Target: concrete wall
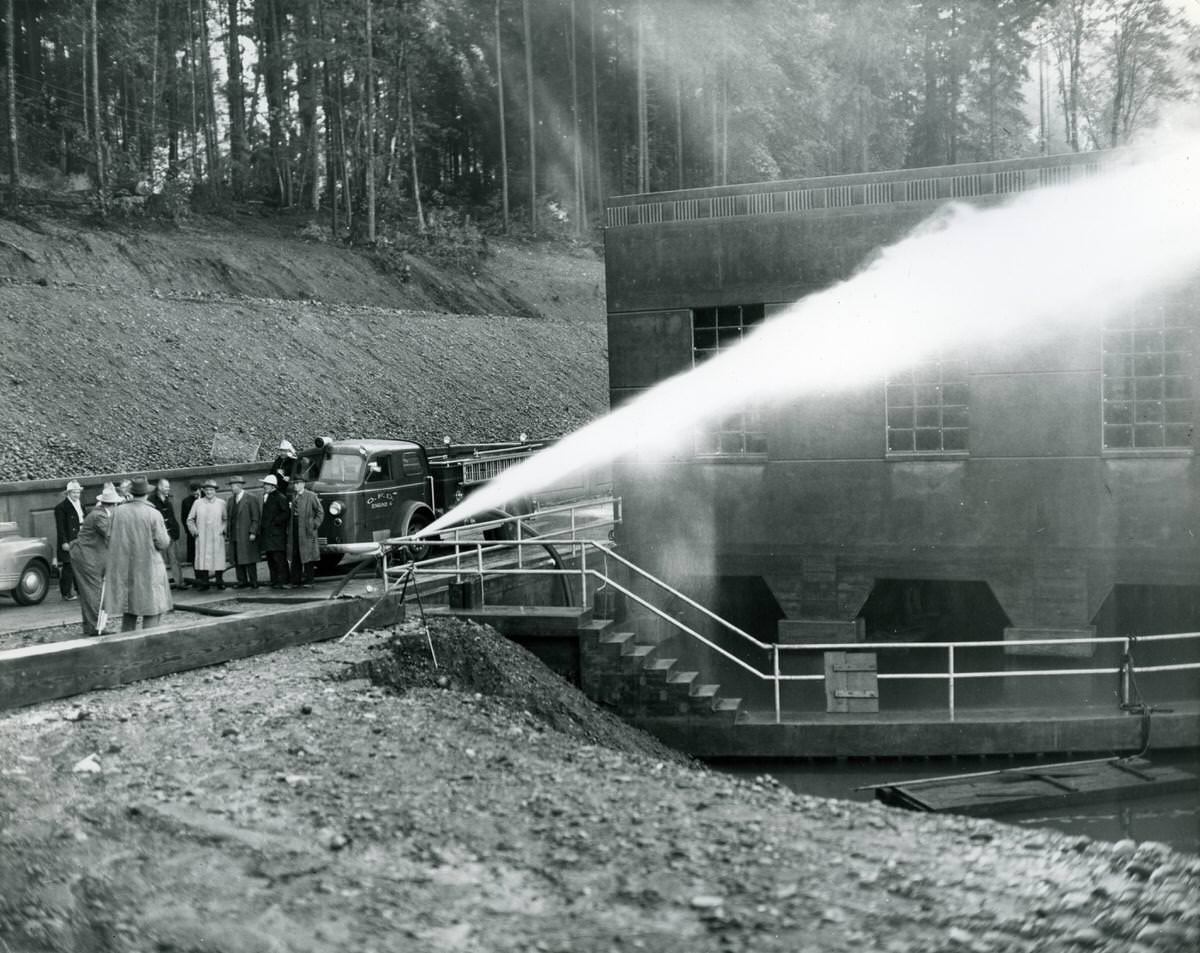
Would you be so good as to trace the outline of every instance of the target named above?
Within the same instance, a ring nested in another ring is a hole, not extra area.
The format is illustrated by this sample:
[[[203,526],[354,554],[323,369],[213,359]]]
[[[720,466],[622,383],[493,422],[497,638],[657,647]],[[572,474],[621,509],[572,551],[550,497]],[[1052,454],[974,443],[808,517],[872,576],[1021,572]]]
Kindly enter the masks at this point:
[[[1200,472],[1192,448],[1122,455],[1101,449],[1101,334],[1095,326],[1049,335],[1031,334],[969,355],[970,427],[967,456],[907,459],[887,455],[884,381],[786,403],[767,413],[767,458],[745,461],[680,458],[653,464],[622,464],[614,474],[615,491],[624,498],[625,520],[619,535],[632,557],[667,574],[762,575],[791,619],[853,620],[877,578],[986,580],[1016,629],[1087,630],[1114,584],[1200,585]],[[779,212],[781,194],[814,195],[837,181],[772,184],[618,199],[611,214],[606,235],[611,400],[615,405],[691,364],[690,309],[723,304],[784,303],[848,276],[880,246],[902,237],[982,167],[955,167],[846,178],[863,205]],[[1145,303],[1145,308],[1195,308],[1200,281]],[[1095,156],[1043,161],[1049,178],[1079,171]],[[718,217],[654,221],[695,212],[690,196],[734,212]],[[925,201],[891,201],[915,179],[938,197]],[[1010,182],[1002,162],[983,171],[993,183]],[[1031,182],[1038,160],[1026,160],[1011,167]],[[737,214],[755,201],[773,203],[768,214]],[[978,205],[999,201],[994,193],[962,199]],[[681,566],[679,548],[707,566]],[[1200,393],[1200,375],[1192,364],[1193,396]],[[701,543],[711,547],[712,559],[701,560]]]

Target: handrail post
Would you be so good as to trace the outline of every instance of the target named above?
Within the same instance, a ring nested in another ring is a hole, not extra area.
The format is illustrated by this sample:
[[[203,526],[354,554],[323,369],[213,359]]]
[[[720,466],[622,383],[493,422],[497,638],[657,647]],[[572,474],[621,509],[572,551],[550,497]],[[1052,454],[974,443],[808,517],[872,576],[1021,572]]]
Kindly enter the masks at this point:
[[[587,571],[586,556],[587,548],[583,541],[579,541],[580,555],[580,571],[581,593],[581,607],[585,609],[588,607],[587,584]]]
[[[772,644],[773,666],[774,695],[775,717],[775,724],[781,724],[781,679],[779,646],[777,642]]]
[[[453,531],[453,540],[455,544],[454,548],[455,560],[455,564],[456,582],[461,582],[462,566],[462,561],[460,541],[460,529],[456,527]]]
[[[480,586],[479,595],[479,608],[483,609],[485,602],[485,591],[486,587],[485,582],[483,552],[484,545],[483,541],[479,541],[476,546],[477,558],[477,569]]]
[[[524,548],[521,544],[522,540],[522,527],[520,518],[515,519],[516,529],[517,550],[518,558],[518,569],[523,569],[523,556]]]
[[[1121,664],[1121,691],[1120,704],[1124,707],[1130,703],[1131,676],[1130,669],[1132,665],[1131,644],[1130,636],[1125,636],[1123,643],[1123,656]]]
[[[948,646],[948,692],[949,716],[951,721],[955,721],[955,646],[952,644]]]

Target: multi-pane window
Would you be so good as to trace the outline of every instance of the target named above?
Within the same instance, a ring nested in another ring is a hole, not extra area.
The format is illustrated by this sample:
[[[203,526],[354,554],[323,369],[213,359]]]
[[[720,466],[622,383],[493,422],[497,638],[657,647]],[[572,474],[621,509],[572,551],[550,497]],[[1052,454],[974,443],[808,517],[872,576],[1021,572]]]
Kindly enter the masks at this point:
[[[696,309],[692,310],[693,365],[698,365],[737,344],[764,319],[764,305],[731,305]],[[702,424],[696,431],[696,453],[705,456],[764,455],[767,449],[763,417],[760,409],[741,409]]]
[[[1103,448],[1110,450],[1146,450],[1191,447],[1194,407],[1191,379],[1191,332],[1187,325],[1185,309],[1153,309],[1137,315],[1124,316],[1107,324],[1103,332]]]
[[[912,366],[888,375],[886,382],[887,450],[891,454],[947,454],[968,452],[969,406],[966,361],[933,356]]]

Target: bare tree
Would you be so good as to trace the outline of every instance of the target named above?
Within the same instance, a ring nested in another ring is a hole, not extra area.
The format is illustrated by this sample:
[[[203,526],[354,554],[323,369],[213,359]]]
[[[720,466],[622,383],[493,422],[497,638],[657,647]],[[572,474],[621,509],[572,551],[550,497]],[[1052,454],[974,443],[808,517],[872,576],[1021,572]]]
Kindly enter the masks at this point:
[[[529,0],[522,0],[523,12],[524,46],[527,93],[527,107],[529,164],[530,212],[530,223],[531,231],[536,232],[538,224],[536,181],[537,164],[536,159],[536,121],[534,105],[534,83],[532,52],[532,36],[529,6]]]
[[[499,138],[500,142],[500,164],[503,232],[508,233],[510,213],[509,208],[507,138],[505,115],[505,92],[503,74],[503,59],[501,37],[501,0],[495,0],[494,16],[495,24],[495,45]]]
[[[366,0],[365,15],[365,29],[366,61],[365,91],[367,123],[366,166],[367,230],[368,241],[374,243],[376,236],[375,162],[375,103],[373,64],[372,0]]]
[[[15,74],[15,24],[13,0],[7,0],[6,7],[7,75],[7,97],[10,183],[9,204],[14,211],[20,202],[18,196],[20,172],[19,165],[18,130],[16,109]]]

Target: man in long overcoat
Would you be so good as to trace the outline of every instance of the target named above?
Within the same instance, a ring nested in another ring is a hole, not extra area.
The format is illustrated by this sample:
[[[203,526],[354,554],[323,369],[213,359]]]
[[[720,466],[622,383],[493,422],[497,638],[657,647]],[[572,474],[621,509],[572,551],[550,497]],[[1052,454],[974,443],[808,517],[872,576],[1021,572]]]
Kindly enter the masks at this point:
[[[194,568],[198,589],[206,592],[210,587],[210,572],[215,574],[215,584],[217,589],[224,589],[223,571],[227,568],[225,539],[227,524],[226,503],[216,495],[217,485],[214,479],[206,479],[202,485],[203,495],[192,505],[187,522],[188,530],[195,540],[196,547],[195,551]]]
[[[181,500],[179,524],[186,527],[192,506],[203,494],[201,483],[193,480],[189,485],[189,494]],[[186,532],[186,545],[185,558],[186,562],[194,564],[195,554],[195,540],[191,533]]]
[[[259,543],[267,561],[272,588],[283,588],[289,577],[287,554],[288,531],[291,513],[288,499],[278,488],[278,478],[273,474],[269,474],[260,480],[263,485],[264,494],[260,527]]]
[[[107,556],[112,517],[117,504],[122,503],[122,499],[111,484],[106,486],[98,500],[98,505],[87,513],[80,528],[78,536],[70,545],[71,557],[80,604],[83,634],[88,637],[98,635],[97,625],[98,611],[101,607],[101,594],[107,563]]]
[[[114,508],[110,529],[105,582],[104,608],[112,615],[122,615],[122,631],[131,631],[136,628],[138,617],[142,617],[142,628],[148,628],[158,624],[162,614],[172,608],[167,571],[162,555],[171,542],[163,517],[146,499],[151,488],[143,478],[133,481],[130,489],[131,500]]]
[[[287,550],[291,561],[290,577],[293,587],[312,587],[315,565],[320,557],[317,537],[324,514],[320,501],[316,494],[306,489],[306,482],[302,476],[296,474],[291,481],[296,493],[292,501]]]
[[[227,533],[230,561],[234,564],[237,580],[235,588],[258,588],[257,565],[259,558],[259,537],[262,512],[262,504],[257,497],[245,492],[245,479],[237,475],[229,480],[233,493],[226,503],[227,513]]]

